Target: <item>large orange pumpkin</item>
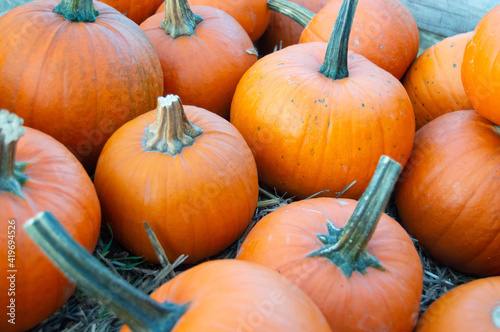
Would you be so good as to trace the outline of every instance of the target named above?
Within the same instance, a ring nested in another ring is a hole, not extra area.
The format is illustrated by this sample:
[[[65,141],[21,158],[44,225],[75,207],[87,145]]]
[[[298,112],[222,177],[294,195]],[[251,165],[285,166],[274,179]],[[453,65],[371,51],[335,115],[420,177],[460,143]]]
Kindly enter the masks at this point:
[[[259,178],[264,184],[276,188],[279,192],[303,198],[325,190],[330,190],[324,195],[335,196],[347,186],[357,181],[344,195],[349,198],[359,198],[369,182],[381,155],[387,155],[404,165],[409,157],[413,144],[415,121],[412,107],[405,89],[396,78],[358,54],[347,52],[347,42],[350,28],[349,21],[354,14],[354,10],[343,14],[328,44],[322,42],[293,45],[262,58],[245,73],[237,87],[231,109],[231,121],[242,134],[253,151],[259,171]]]
[[[485,276],[500,274],[500,182],[500,128],[472,111],[458,111],[442,115],[420,129],[416,134],[414,148],[411,156],[398,184],[395,197],[402,224],[434,258],[443,264],[464,272]]]
[[[462,79],[465,90],[475,110],[480,114],[496,124],[500,125],[500,32],[500,5],[499,5],[486,14],[481,20],[476,27],[471,38],[466,47],[462,67]]]
[[[163,80],[160,62],[153,46],[138,26],[109,6],[96,1],[94,8],[91,0],[64,0],[57,8],[58,15],[53,10],[60,3],[55,0],[38,0],[15,8],[0,18],[0,107],[8,109],[22,117],[27,125],[50,135],[68,147],[83,164],[89,173],[93,173],[101,149],[114,130],[127,121],[155,107],[157,97],[163,94]],[[95,7],[99,12],[96,18]]]
[[[140,24],[148,18],[154,14],[158,7],[164,0],[102,0],[102,2],[106,3],[125,15],[132,20],[137,24]]]
[[[99,235],[101,218],[100,206],[93,184],[82,166],[64,146],[49,136],[37,130],[21,126],[22,120],[15,115],[1,109],[0,119],[0,225],[3,230],[0,234],[0,290],[0,304],[3,310],[0,325],[0,331],[24,331],[34,327],[60,308],[70,297],[76,286],[57,269],[31,239],[27,238],[22,225],[30,218],[41,211],[50,210],[60,221],[72,236],[90,252],[94,250]]]
[[[416,332],[441,332],[445,331],[462,332],[480,331],[483,332],[498,332],[500,329],[500,276],[487,278],[478,279],[459,286],[446,293],[435,301],[422,316],[419,321],[416,328]]]
[[[402,78],[407,69],[418,54],[419,44],[419,33],[417,25],[410,11],[398,0],[359,0],[359,5],[356,14],[349,43],[349,49],[361,55],[392,74],[398,79]],[[334,23],[343,0],[330,0],[312,19],[302,32],[300,43],[319,41],[327,41],[333,28]]]
[[[192,106],[182,106],[177,96],[170,95],[165,98],[159,98],[158,110],[147,113],[131,121],[116,131],[105,146],[98,162],[94,182],[102,205],[104,218],[111,226],[116,239],[131,251],[152,261],[158,260],[143,226],[144,221],[148,222],[156,234],[171,262],[182,254],[188,255],[188,263],[217,253],[227,247],[243,233],[252,218],[258,200],[258,184],[256,166],[250,150],[242,137],[230,123],[209,111]]]
[[[465,46],[472,33],[469,32],[453,36],[445,39],[435,44],[423,52],[409,68],[403,80],[403,84],[406,89],[411,100],[415,114],[416,130],[441,115],[452,111],[472,109],[471,103],[464,90],[461,78],[461,70]]]
[[[423,281],[423,272],[419,257],[408,234],[396,221],[382,213],[401,169],[400,165],[384,156],[371,184],[359,202],[348,199],[316,198],[295,202],[270,213],[257,223],[242,244],[237,256],[238,259],[259,263],[278,271],[308,294],[323,312],[333,331],[412,331],[418,315]]]
[[[271,12],[268,8],[266,0],[188,0],[190,6],[208,6],[222,10],[231,16],[240,24],[250,37],[252,41],[257,41],[262,35],[266,29],[269,23]],[[165,9],[165,2],[158,9],[156,13],[162,13]]]
[[[266,54],[270,53],[275,49],[281,49],[299,42],[300,36],[304,28],[301,24],[286,16],[276,11],[272,11],[268,27],[262,36],[259,40],[258,45],[259,52],[262,54]],[[328,1],[326,0],[292,0],[290,1],[312,11],[312,14],[316,13],[325,6]],[[271,0],[268,3],[272,10],[272,3],[274,3],[279,6],[280,1]],[[304,24],[306,25],[310,22],[308,21]]]
[[[247,69],[257,61],[257,54],[251,40],[239,24],[229,15],[221,10],[212,7],[196,6],[191,10],[186,0],[171,0],[165,12],[154,15],[143,23],[141,27],[152,42],[159,55],[164,77],[165,94],[178,94],[185,104],[197,106],[208,110],[228,119],[232,98],[238,82]]]
[[[183,332],[204,331],[208,332],[231,331],[253,331],[257,332],[280,331],[299,332],[308,331],[327,332],[331,331],[324,317],[312,300],[295,286],[277,273],[269,269],[253,263],[227,259],[210,261],[198,265],[178,275],[158,289],[149,297],[104,268],[102,264],[76,244],[50,213],[42,213],[31,220],[26,226],[26,231],[63,271],[76,280],[81,288],[104,303],[119,317],[135,331],[162,331]],[[130,332],[130,327],[124,326],[122,332]]]

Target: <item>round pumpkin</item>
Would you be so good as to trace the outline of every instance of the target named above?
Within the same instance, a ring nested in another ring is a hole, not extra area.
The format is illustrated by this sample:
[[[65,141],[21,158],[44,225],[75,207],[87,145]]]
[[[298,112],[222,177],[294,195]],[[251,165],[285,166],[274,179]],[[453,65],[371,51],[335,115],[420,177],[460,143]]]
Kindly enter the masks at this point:
[[[208,6],[222,10],[234,18],[243,28],[247,33],[253,42],[257,41],[262,35],[268,26],[271,15],[271,11],[268,9],[266,0],[233,0],[229,1],[225,0],[189,0],[189,6]],[[165,10],[165,1],[158,9],[156,13],[163,13]]]
[[[327,190],[323,195],[334,196],[356,181],[345,193],[344,197],[358,199],[368,184],[381,155],[387,155],[404,165],[409,157],[413,143],[415,121],[412,107],[405,89],[397,79],[362,56],[351,52],[347,55],[347,43],[350,25],[346,24],[333,31],[329,44],[321,42],[294,45],[273,53],[261,59],[247,71],[238,84],[231,107],[231,121],[241,133],[254,153],[259,172],[259,179],[268,186],[276,188],[279,192],[302,198]],[[347,13],[354,16],[354,10]]]
[[[416,332],[440,332],[444,331],[465,332],[475,331],[488,332],[498,332],[500,329],[500,276],[474,280],[454,288],[433,302],[420,319],[416,328]]]
[[[96,1],[94,7],[91,0],[65,0],[60,3],[55,0],[37,0],[13,9],[0,18],[0,108],[6,108],[22,117],[27,125],[52,136],[65,145],[81,161],[88,172],[93,174],[99,154],[106,141],[117,128],[129,120],[156,107],[156,97],[163,95],[163,80],[160,62],[153,46],[138,26],[109,6]],[[56,6],[58,14],[53,12]]]
[[[195,6],[191,12],[187,0],[173,0],[170,4],[167,11],[153,16],[144,22],[141,27],[152,42],[158,53],[163,71],[165,93],[179,95],[185,104],[197,106],[208,110],[228,119],[233,95],[239,80],[247,69],[257,61],[257,54],[251,40],[239,24],[229,15],[223,11],[215,8],[203,6]]]
[[[164,0],[103,0],[101,1],[111,6],[126,16],[137,24],[140,24],[148,18],[153,15],[158,7]]]
[[[308,294],[321,310],[334,331],[412,331],[418,316],[423,280],[423,273],[419,256],[408,234],[396,221],[382,213],[401,168],[400,164],[392,162],[382,161],[374,176],[373,182],[358,202],[348,199],[316,198],[295,202],[279,208],[262,218],[243,241],[236,259],[258,263],[278,271]]]
[[[186,262],[191,262],[213,255],[226,248],[240,236],[251,221],[258,199],[258,184],[256,166],[250,150],[242,137],[230,123],[215,114],[193,106],[182,106],[178,97],[170,95],[165,98],[159,98],[158,110],[149,112],[127,123],[113,135],[105,146],[98,162],[94,181],[102,206],[104,218],[112,227],[115,238],[130,251],[151,261],[159,262],[142,223],[147,221],[157,236],[170,261],[174,261],[182,254],[188,255]]]
[[[408,68],[418,54],[419,44],[419,33],[417,25],[410,11],[398,0],[359,0],[359,5],[356,14],[349,43],[349,49],[365,57],[380,67],[388,71],[397,78],[401,79]],[[302,32],[299,42],[304,43],[318,41],[327,41],[332,31],[334,23],[338,15],[343,0],[330,0],[312,19]]]
[[[483,17],[476,27],[471,38],[467,44],[465,51],[462,67],[462,79],[465,90],[475,110],[481,115],[500,126],[500,60],[500,5],[494,8]]]
[[[295,332],[310,330],[321,332],[331,331],[323,315],[307,295],[277,273],[269,269],[256,264],[229,259],[208,261],[183,272],[164,284],[149,297],[115,275],[75,243],[50,213],[42,213],[33,218],[25,227],[28,233],[63,271],[73,278],[85,291],[103,303],[135,331],[205,331],[209,332],[224,331],[253,331],[257,332],[278,331],[288,331]],[[124,326],[121,331],[132,331],[128,326]]]
[[[25,331],[40,323],[60,308],[71,296],[76,286],[60,272],[30,238],[26,236],[23,227],[27,220],[43,210],[50,210],[58,218],[66,230],[89,252],[93,252],[99,236],[101,217],[100,205],[93,184],[80,163],[63,145],[44,133],[28,127],[21,127],[22,120],[8,111],[0,110],[0,224],[3,230],[0,234],[0,243],[3,249],[0,253],[0,287],[2,291],[0,297],[0,303],[3,309],[3,316],[0,322],[0,331]]]
[[[441,115],[452,111],[472,109],[471,103],[464,90],[461,78],[461,70],[465,46],[472,33],[470,32],[453,36],[445,39],[435,44],[423,52],[412,64],[403,78],[403,84],[411,100],[415,114],[416,125],[416,129],[420,129],[424,125]]]
[[[297,44],[304,27],[293,19],[275,11],[272,11],[268,27],[262,36],[259,40],[258,45],[259,52],[262,54],[268,54],[272,52],[276,49],[281,49],[291,45]],[[325,6],[328,1],[326,0],[292,0],[292,2],[301,6],[315,13]]]
[[[500,207],[497,203],[500,199],[500,128],[477,114],[474,110],[446,113],[423,127],[416,134],[413,152],[398,183],[395,198],[402,224],[436,260],[448,266],[464,272],[483,276],[500,275]]]

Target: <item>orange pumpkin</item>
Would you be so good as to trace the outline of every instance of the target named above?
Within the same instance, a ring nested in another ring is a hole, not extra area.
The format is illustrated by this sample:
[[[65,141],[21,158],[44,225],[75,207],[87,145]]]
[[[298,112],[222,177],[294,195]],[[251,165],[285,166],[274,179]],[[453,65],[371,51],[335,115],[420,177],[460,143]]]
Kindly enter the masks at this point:
[[[434,302],[422,316],[419,321],[416,328],[416,332],[441,332],[445,331],[462,332],[480,331],[483,332],[498,332],[500,329],[500,277],[491,277],[489,278],[477,279],[452,289]]]
[[[258,184],[256,166],[250,150],[241,136],[231,124],[211,112],[192,106],[182,106],[177,96],[170,95],[165,98],[159,98],[157,111],[152,111],[131,121],[116,131],[105,146],[98,162],[94,181],[102,206],[105,219],[111,226],[116,239],[129,250],[151,261],[158,261],[142,223],[146,220],[155,232],[171,262],[182,254],[188,255],[187,263],[213,255],[226,248],[242,234],[252,218],[258,200]]]
[[[500,205],[495,202],[500,202],[500,128],[472,111],[457,111],[442,115],[420,129],[416,134],[414,148],[411,156],[398,184],[395,197],[402,224],[438,262],[464,272],[484,276],[500,274]]]
[[[454,111],[468,109],[472,109],[471,103],[464,90],[461,78],[461,71],[463,56],[465,50],[465,46],[472,33],[471,32],[453,36],[445,39],[435,44],[423,52],[410,67],[403,79],[403,84],[411,100],[415,114],[416,125],[416,129],[420,128],[424,125],[440,115]]]
[[[25,222],[34,215],[44,210],[49,210],[53,212],[72,236],[90,252],[94,250],[99,235],[101,218],[100,206],[93,184],[80,163],[76,159],[64,146],[49,136],[37,130],[21,126],[22,120],[9,112],[0,110],[0,225],[3,230],[0,234],[0,243],[3,249],[0,253],[0,286],[1,290],[0,303],[3,311],[0,326],[0,331],[24,331],[34,327],[60,308],[69,298],[75,289],[75,285],[60,272],[37,246],[26,235],[22,227]]]
[[[349,49],[361,55],[392,74],[400,80],[418,53],[419,45],[419,34],[417,25],[410,11],[398,0],[359,0],[359,5],[356,14],[349,43]],[[319,41],[328,41],[331,32],[343,0],[330,0],[312,19],[304,29],[300,38],[300,43]]]
[[[465,90],[475,110],[480,114],[496,124],[500,125],[500,35],[500,5],[499,5],[486,14],[481,20],[476,27],[471,38],[467,44],[462,66],[462,79]]]
[[[359,203],[349,199],[317,198],[295,202],[280,208],[261,219],[248,235],[242,244],[237,256],[238,259],[259,263],[278,271],[308,294],[319,307],[334,331],[412,331],[418,315],[423,281],[423,272],[419,257],[410,237],[398,223],[383,212],[393,186],[401,169],[398,163],[383,157],[371,183]]]
[[[233,95],[239,80],[247,69],[257,61],[257,55],[252,42],[240,25],[230,16],[221,10],[215,8],[202,6],[194,7],[192,12],[186,0],[172,0],[168,9],[163,13],[154,15],[143,23],[141,27],[152,42],[158,53],[163,71],[165,93],[179,95],[185,104],[197,106],[213,112],[223,117],[228,118]]]
[[[272,11],[268,27],[262,36],[259,40],[258,45],[259,52],[262,54],[267,54],[273,52],[274,49],[281,49],[299,42],[300,36],[304,28],[301,24],[286,16],[275,11]],[[291,0],[291,2],[295,3],[315,13],[325,6],[328,1],[326,0]],[[269,0],[269,6],[270,6],[277,1]],[[305,24],[307,25],[308,21]]]
[[[125,15],[132,20],[137,24],[140,24],[148,18],[153,15],[158,7],[164,0],[102,0],[102,2],[106,3]]]
[[[345,197],[358,199],[366,188],[381,155],[387,155],[404,165],[409,157],[413,143],[415,121],[412,107],[408,96],[402,84],[390,74],[375,65],[362,56],[351,52],[347,55],[347,43],[350,25],[336,26],[328,45],[322,42],[293,45],[262,58],[245,73],[237,87],[231,108],[231,121],[242,134],[253,151],[259,171],[259,178],[264,184],[276,188],[279,192],[303,198],[325,190],[330,190],[325,195],[334,196],[356,180],[354,185],[345,193]],[[344,13],[339,23],[347,22],[350,16],[346,18],[344,14],[354,15],[354,10]]]
[[[189,6],[208,6],[222,10],[234,18],[243,28],[247,33],[253,42],[257,41],[262,35],[266,29],[269,23],[271,12],[268,8],[266,0],[233,0],[229,1],[225,0],[189,0]],[[165,10],[165,1],[158,9],[156,13],[163,13]]]
[[[95,1],[95,9],[91,0],[63,0],[57,8],[58,14],[52,12],[59,3],[55,0],[38,0],[13,9],[0,18],[0,107],[8,109],[24,118],[25,124],[52,136],[69,148],[82,163],[88,172],[92,174],[102,147],[114,131],[125,122],[155,107],[157,97],[163,94],[163,80],[160,62],[153,46],[137,25],[105,4]],[[99,12],[96,18],[96,7]]]
[[[27,232],[39,246],[44,249],[58,267],[78,282],[79,286],[106,305],[135,331],[164,331],[181,332],[204,331],[210,332],[225,331],[253,331],[257,332],[280,331],[300,332],[305,331],[331,332],[327,322],[315,304],[300,290],[277,273],[267,268],[252,263],[227,259],[205,262],[181,273],[158,289],[149,297],[104,268],[102,264],[78,246],[50,213],[42,213],[33,218],[25,227]],[[124,326],[121,331],[130,331],[130,327]]]

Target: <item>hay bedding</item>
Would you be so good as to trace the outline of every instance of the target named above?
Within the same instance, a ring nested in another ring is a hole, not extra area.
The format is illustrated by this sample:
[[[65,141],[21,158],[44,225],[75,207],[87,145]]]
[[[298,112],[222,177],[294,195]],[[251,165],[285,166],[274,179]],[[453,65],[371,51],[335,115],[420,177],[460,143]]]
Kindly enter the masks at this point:
[[[194,264],[180,265],[182,258],[168,266],[156,265],[144,261],[139,257],[133,257],[114,241],[110,230],[107,225],[103,225],[100,238],[94,254],[105,266],[137,288],[149,294],[177,274],[190,267]],[[110,332],[119,331],[123,323],[108,312],[106,308],[87,296],[84,291],[77,289],[75,293],[63,307],[45,321],[29,332],[39,332],[60,331],[67,332]],[[457,286],[475,279],[475,277],[461,273],[446,267],[436,262],[426,254],[425,250],[414,240],[418,252],[424,269],[424,282],[420,310],[421,315],[432,302],[446,292]],[[255,213],[250,226],[240,239],[224,251],[217,255],[208,259],[227,259],[234,258],[240,245],[248,232],[259,220],[272,211],[293,201],[293,200],[270,194],[267,190],[260,190],[259,205]],[[392,198],[385,212],[398,221],[397,209]]]

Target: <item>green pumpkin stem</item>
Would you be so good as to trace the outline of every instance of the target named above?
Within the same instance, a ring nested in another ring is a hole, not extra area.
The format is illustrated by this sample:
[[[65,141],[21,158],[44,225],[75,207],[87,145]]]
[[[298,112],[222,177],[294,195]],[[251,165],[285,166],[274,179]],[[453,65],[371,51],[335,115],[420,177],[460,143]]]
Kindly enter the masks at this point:
[[[27,165],[26,163],[19,163],[15,161],[16,149],[18,141],[25,132],[26,130],[22,126],[23,120],[16,115],[5,110],[0,110],[0,191],[11,192],[20,197],[23,198],[21,188],[28,178],[23,172]]]
[[[99,13],[94,6],[93,0],[61,0],[60,2],[53,10],[54,13],[61,15],[67,20],[73,22],[91,23],[96,21],[96,17],[100,14]]]
[[[344,0],[339,11],[332,33],[329,40],[324,62],[319,72],[328,77],[334,80],[346,78],[349,76],[348,67],[348,46],[349,38],[353,22],[358,0]]]
[[[145,145],[146,150],[166,153],[173,156],[180,153],[184,147],[191,146],[194,142],[194,138],[202,134],[202,130],[189,121],[184,111],[180,98],[176,95],[166,95],[168,96],[158,98],[158,103],[156,117],[154,122],[146,128]]]
[[[344,275],[348,278],[356,271],[365,274],[368,267],[384,270],[376,258],[370,255],[367,251],[368,244],[377,226],[379,220],[384,211],[393,188],[401,171],[402,166],[387,156],[382,156],[374,175],[366,190],[361,197],[353,213],[344,227],[340,229],[336,228],[328,221],[328,227],[329,235],[319,235],[318,238],[325,246],[321,249],[309,255],[311,257],[324,257],[329,259],[343,271]]]
[[[167,0],[165,3],[165,18],[160,25],[161,29],[165,30],[165,33],[174,39],[183,36],[190,36],[194,34],[194,31],[199,23],[203,21],[203,18],[193,13],[189,5],[187,0]]]
[[[150,298],[147,294],[141,292],[108,270],[71,237],[51,212],[42,212],[25,223],[24,229],[31,238],[68,277],[88,293],[102,303],[108,306],[108,308],[134,331],[141,331],[158,332],[171,331],[179,319],[187,309],[188,305],[179,305],[167,302],[159,303]]]
[[[282,14],[290,18],[301,25],[301,26],[306,27],[315,15],[315,13],[297,4],[290,1],[284,0],[268,0],[268,8],[272,10]]]

